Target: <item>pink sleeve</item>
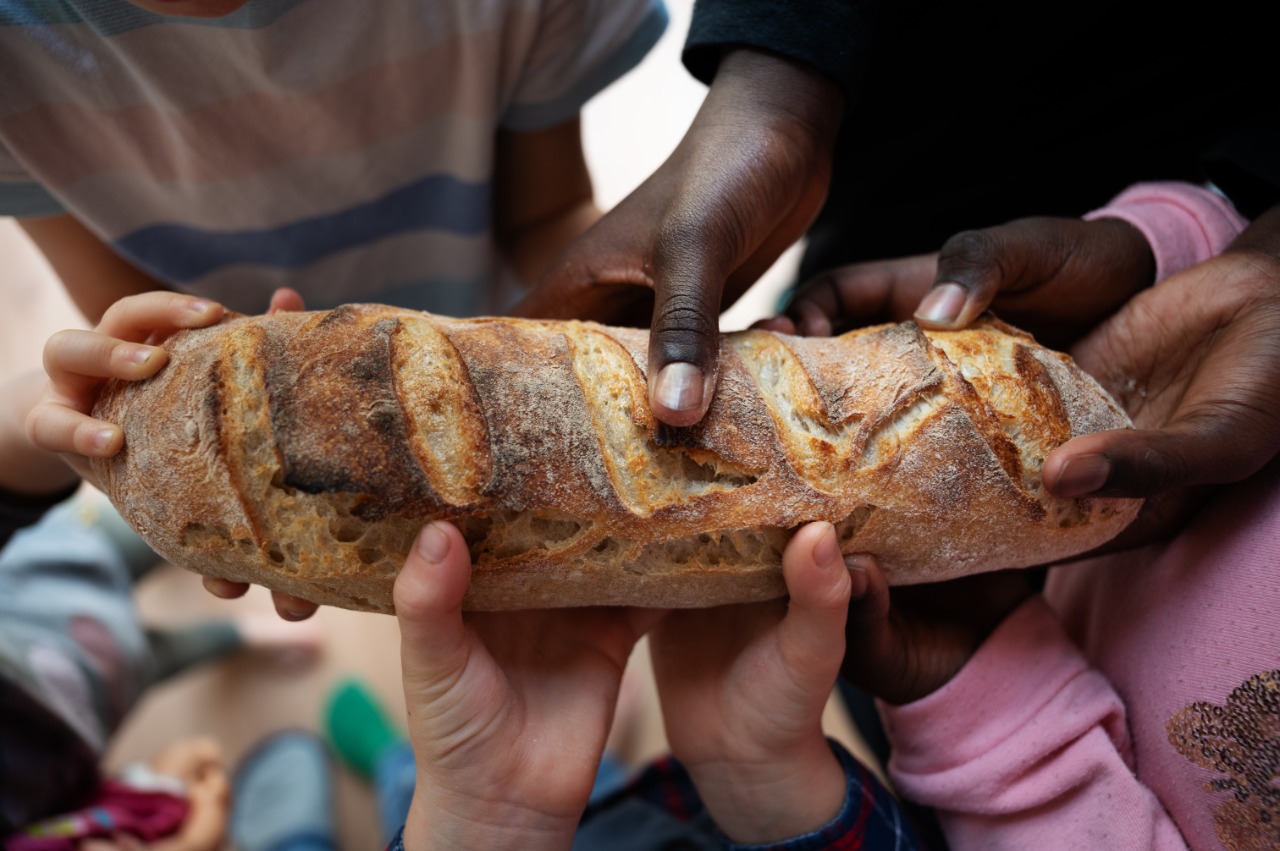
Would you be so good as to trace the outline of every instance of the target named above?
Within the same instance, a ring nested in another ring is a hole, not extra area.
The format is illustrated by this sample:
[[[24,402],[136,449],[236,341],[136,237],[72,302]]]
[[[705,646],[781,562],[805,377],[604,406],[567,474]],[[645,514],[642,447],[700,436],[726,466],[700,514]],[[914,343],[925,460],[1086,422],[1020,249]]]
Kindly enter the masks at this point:
[[[1123,220],[1141,232],[1149,243],[1155,256],[1157,282],[1219,254],[1248,224],[1227,200],[1210,190],[1179,182],[1136,183],[1118,195],[1104,207],[1086,214],[1085,219],[1111,218]]]
[[[1026,602],[1003,623],[952,681],[929,697],[901,707],[884,707],[885,723],[894,746],[889,772],[902,795],[936,808],[953,851],[972,849],[1186,849],[1186,842],[1161,804],[1134,776],[1123,703],[1101,672],[1091,668],[1040,597]]]

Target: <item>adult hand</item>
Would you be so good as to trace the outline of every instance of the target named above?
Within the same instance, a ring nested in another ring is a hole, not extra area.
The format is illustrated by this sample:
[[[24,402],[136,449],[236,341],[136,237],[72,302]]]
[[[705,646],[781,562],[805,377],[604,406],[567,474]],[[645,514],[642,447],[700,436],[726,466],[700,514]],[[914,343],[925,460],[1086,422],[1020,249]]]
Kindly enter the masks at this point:
[[[515,310],[521,315],[555,318],[585,318],[616,323],[652,323],[648,368],[650,403],[658,420],[683,427],[701,420],[716,388],[719,314],[722,304],[731,303],[807,228],[821,207],[829,181],[831,151],[840,120],[842,97],[834,83],[803,66],[770,54],[740,47],[724,55],[710,91],[690,129],[667,161],[641,186],[563,252],[529,296]]]
[[[822,333],[850,324],[905,318],[908,311],[950,313],[955,304],[953,284],[965,293],[952,327],[988,305],[1047,342],[1069,348],[1078,363],[1097,378],[1127,410],[1138,428],[1083,436],[1056,449],[1047,459],[1042,473],[1048,490],[1058,496],[1146,497],[1140,518],[1107,549],[1125,548],[1169,536],[1200,505],[1208,485],[1236,482],[1261,468],[1280,447],[1280,207],[1255,220],[1222,254],[1145,289],[1151,253],[1140,251],[1133,229],[1119,221],[1028,220],[951,240],[934,265],[928,256],[850,267],[808,286],[794,301],[788,317],[767,324],[776,330]]]
[[[425,526],[396,582],[394,600],[402,636],[403,681],[418,778],[404,838],[406,849],[449,848],[568,848],[590,792],[612,718],[623,670],[635,642],[661,613],[652,611],[594,608],[467,614],[460,609],[471,571],[467,546],[456,528],[443,522]]]
[[[747,844],[774,842],[822,828],[840,812],[845,796],[845,774],[826,742],[821,725],[822,711],[833,689],[845,645],[843,632],[850,593],[862,594],[862,576],[851,581],[832,525],[815,522],[796,533],[783,554],[783,568],[790,599],[764,603],[670,612],[650,635],[653,663],[672,753],[686,766],[716,824],[733,840]]]
[[[972,575],[940,583],[890,588],[877,561],[862,554],[849,559],[866,591],[850,605],[845,638],[850,649],[840,671],[851,683],[892,704],[905,704],[927,696],[950,681],[997,626],[1032,593],[1022,571],[1014,570]]]
[[[1149,498],[1138,521],[1122,537],[1117,545],[1146,541],[1179,524],[1200,504],[1205,486],[1236,482],[1256,472],[1280,450],[1280,210],[1279,206],[1258,219],[1222,254],[1173,276],[1132,299],[1124,308],[1077,344],[1071,351],[1081,366],[1096,376],[1129,412],[1137,428],[1081,436],[1056,449],[1046,460],[1042,474],[1050,491],[1061,496],[1137,496]]]

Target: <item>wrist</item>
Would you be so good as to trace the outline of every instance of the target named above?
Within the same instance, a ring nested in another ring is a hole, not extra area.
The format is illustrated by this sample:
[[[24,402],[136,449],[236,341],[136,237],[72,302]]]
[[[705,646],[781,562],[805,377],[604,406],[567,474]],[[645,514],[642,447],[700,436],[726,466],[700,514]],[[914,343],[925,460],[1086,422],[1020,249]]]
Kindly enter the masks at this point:
[[[824,738],[820,738],[778,762],[716,762],[687,767],[701,798],[720,830],[735,843],[748,845],[778,842],[819,830],[838,816],[845,803],[847,783],[843,766]]]
[[[1118,195],[1105,206],[1083,216],[1086,221],[1113,221],[1125,223],[1139,233],[1153,265],[1151,281],[1158,282],[1219,254],[1244,229],[1246,222],[1225,199],[1210,190],[1180,182],[1137,183]]]
[[[495,851],[550,851],[571,847],[579,818],[565,818],[507,802],[485,800],[431,789],[419,778],[403,833],[404,851],[438,851],[461,848],[483,848]]]
[[[833,145],[843,115],[844,97],[838,86],[824,75],[801,63],[757,48],[747,47],[726,48],[721,58],[711,94],[722,94],[734,99],[741,98],[755,113],[756,119],[785,128],[800,127],[806,129],[829,150]]]

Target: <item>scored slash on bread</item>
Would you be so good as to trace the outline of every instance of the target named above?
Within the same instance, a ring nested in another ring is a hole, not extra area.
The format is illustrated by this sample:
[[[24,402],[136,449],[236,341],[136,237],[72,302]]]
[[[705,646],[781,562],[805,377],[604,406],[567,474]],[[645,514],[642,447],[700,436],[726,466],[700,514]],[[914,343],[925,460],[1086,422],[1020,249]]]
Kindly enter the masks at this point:
[[[805,339],[752,330],[722,338],[717,394],[703,423],[680,430],[660,425],[647,406],[647,332],[586,323],[503,319],[458,320],[377,305],[349,305],[332,311],[231,318],[211,328],[180,332],[167,342],[171,362],[148,382],[108,384],[94,415],[123,427],[126,447],[117,457],[93,462],[101,482],[121,513],[165,559],[209,576],[263,585],[321,603],[389,613],[393,580],[421,525],[436,518],[456,522],[470,544],[475,566],[465,605],[476,610],[583,605],[705,606],[782,596],[781,552],[793,527],[819,518],[835,523],[843,551],[876,554],[894,584],[907,584],[1054,561],[1097,547],[1126,527],[1139,508],[1138,500],[1053,499],[1039,480],[1047,453],[1075,435],[1131,425],[1122,410],[1072,361],[989,316],[962,332],[925,332],[913,323],[868,328],[831,339]]]

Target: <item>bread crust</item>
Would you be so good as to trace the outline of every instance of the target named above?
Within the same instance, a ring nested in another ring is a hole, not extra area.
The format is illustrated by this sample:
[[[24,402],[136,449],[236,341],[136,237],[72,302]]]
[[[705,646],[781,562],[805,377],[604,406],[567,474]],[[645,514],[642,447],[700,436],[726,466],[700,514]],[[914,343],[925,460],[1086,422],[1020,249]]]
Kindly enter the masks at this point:
[[[260,584],[324,604],[391,613],[394,577],[421,525],[437,518],[457,523],[470,544],[475,566],[465,605],[475,610],[588,605],[706,606],[782,596],[780,554],[792,528],[815,519],[836,523],[843,552],[876,554],[895,585],[933,581],[976,572],[1053,562],[1103,544],[1133,520],[1139,501],[1052,498],[1040,483],[1040,467],[1050,450],[1078,434],[1131,426],[1125,413],[1069,359],[989,316],[963,332],[925,332],[912,323],[863,329],[834,339],[806,339],[753,330],[722,337],[718,391],[703,423],[679,430],[660,425],[647,406],[647,333],[586,323],[501,319],[457,320],[376,305],[349,305],[332,311],[231,318],[211,328],[180,332],[166,343],[171,362],[146,383],[111,382],[104,390],[94,415],[124,428],[125,450],[93,465],[109,496],[127,520],[163,557],[206,576]]]

